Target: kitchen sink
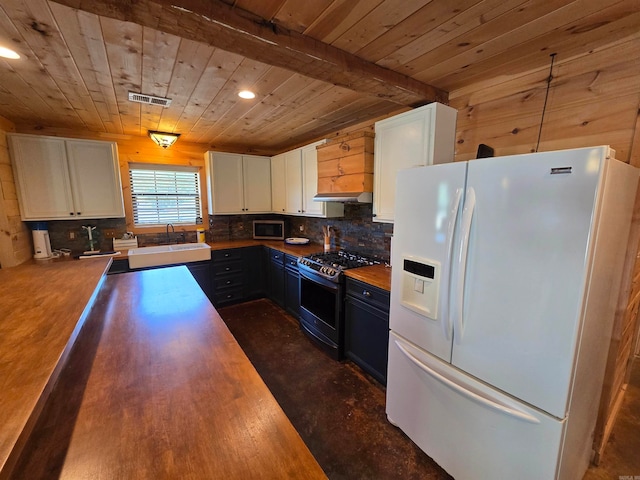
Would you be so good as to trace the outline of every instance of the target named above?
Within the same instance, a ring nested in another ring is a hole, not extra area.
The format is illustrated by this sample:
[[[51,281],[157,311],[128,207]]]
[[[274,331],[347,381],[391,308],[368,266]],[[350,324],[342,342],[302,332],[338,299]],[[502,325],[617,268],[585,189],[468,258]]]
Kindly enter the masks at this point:
[[[129,259],[129,267],[132,269],[155,266],[178,264],[200,261],[210,260],[211,256],[211,248],[205,243],[185,243],[187,244],[163,245],[130,249],[128,253]]]

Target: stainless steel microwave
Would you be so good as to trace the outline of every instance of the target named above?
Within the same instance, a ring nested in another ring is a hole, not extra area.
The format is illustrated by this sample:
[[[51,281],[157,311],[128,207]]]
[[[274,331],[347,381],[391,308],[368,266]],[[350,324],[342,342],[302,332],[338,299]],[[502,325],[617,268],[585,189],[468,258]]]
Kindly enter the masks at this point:
[[[272,220],[255,220],[253,223],[253,239],[284,240],[284,221]]]

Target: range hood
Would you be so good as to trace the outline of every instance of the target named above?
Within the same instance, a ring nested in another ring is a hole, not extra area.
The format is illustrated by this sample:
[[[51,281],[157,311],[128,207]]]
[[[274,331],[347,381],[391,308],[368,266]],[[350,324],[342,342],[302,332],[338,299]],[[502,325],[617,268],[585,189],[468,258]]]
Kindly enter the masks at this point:
[[[317,146],[317,164],[318,186],[314,201],[352,203],[372,203],[374,156],[374,133],[366,130],[346,134]]]
[[[355,203],[372,203],[372,192],[333,192],[329,193],[318,193],[312,200],[320,202],[332,202]]]

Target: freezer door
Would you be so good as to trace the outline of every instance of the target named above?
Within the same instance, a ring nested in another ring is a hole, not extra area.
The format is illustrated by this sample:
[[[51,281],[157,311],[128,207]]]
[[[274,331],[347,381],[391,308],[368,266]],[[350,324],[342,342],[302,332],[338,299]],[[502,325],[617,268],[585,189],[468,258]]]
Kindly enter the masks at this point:
[[[592,221],[602,165],[603,152],[602,148],[573,150],[477,160],[469,163],[466,189],[475,196],[475,206],[471,222],[464,284],[462,316],[454,335],[452,363],[460,369],[506,392],[559,418],[565,416],[580,322],[586,279]]]
[[[452,327],[449,321],[448,301],[451,257],[454,243],[454,232],[463,197],[467,163],[462,162],[416,168],[400,171],[397,177],[393,247],[390,319],[390,328],[419,345],[424,349],[447,361],[451,358]]]
[[[400,428],[427,454],[457,480],[498,479],[538,480],[555,478],[564,426],[564,422],[542,413],[492,389],[412,345],[391,332],[386,411],[389,421]],[[582,478],[578,475],[566,478]]]

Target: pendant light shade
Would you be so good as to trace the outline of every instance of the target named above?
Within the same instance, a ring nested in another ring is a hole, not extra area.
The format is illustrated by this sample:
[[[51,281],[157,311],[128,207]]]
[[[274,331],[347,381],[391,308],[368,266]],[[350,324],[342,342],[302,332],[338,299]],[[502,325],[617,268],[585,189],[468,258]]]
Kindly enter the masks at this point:
[[[164,132],[154,131],[148,131],[149,137],[158,145],[165,149],[173,145],[177,140],[180,136],[180,134]]]

